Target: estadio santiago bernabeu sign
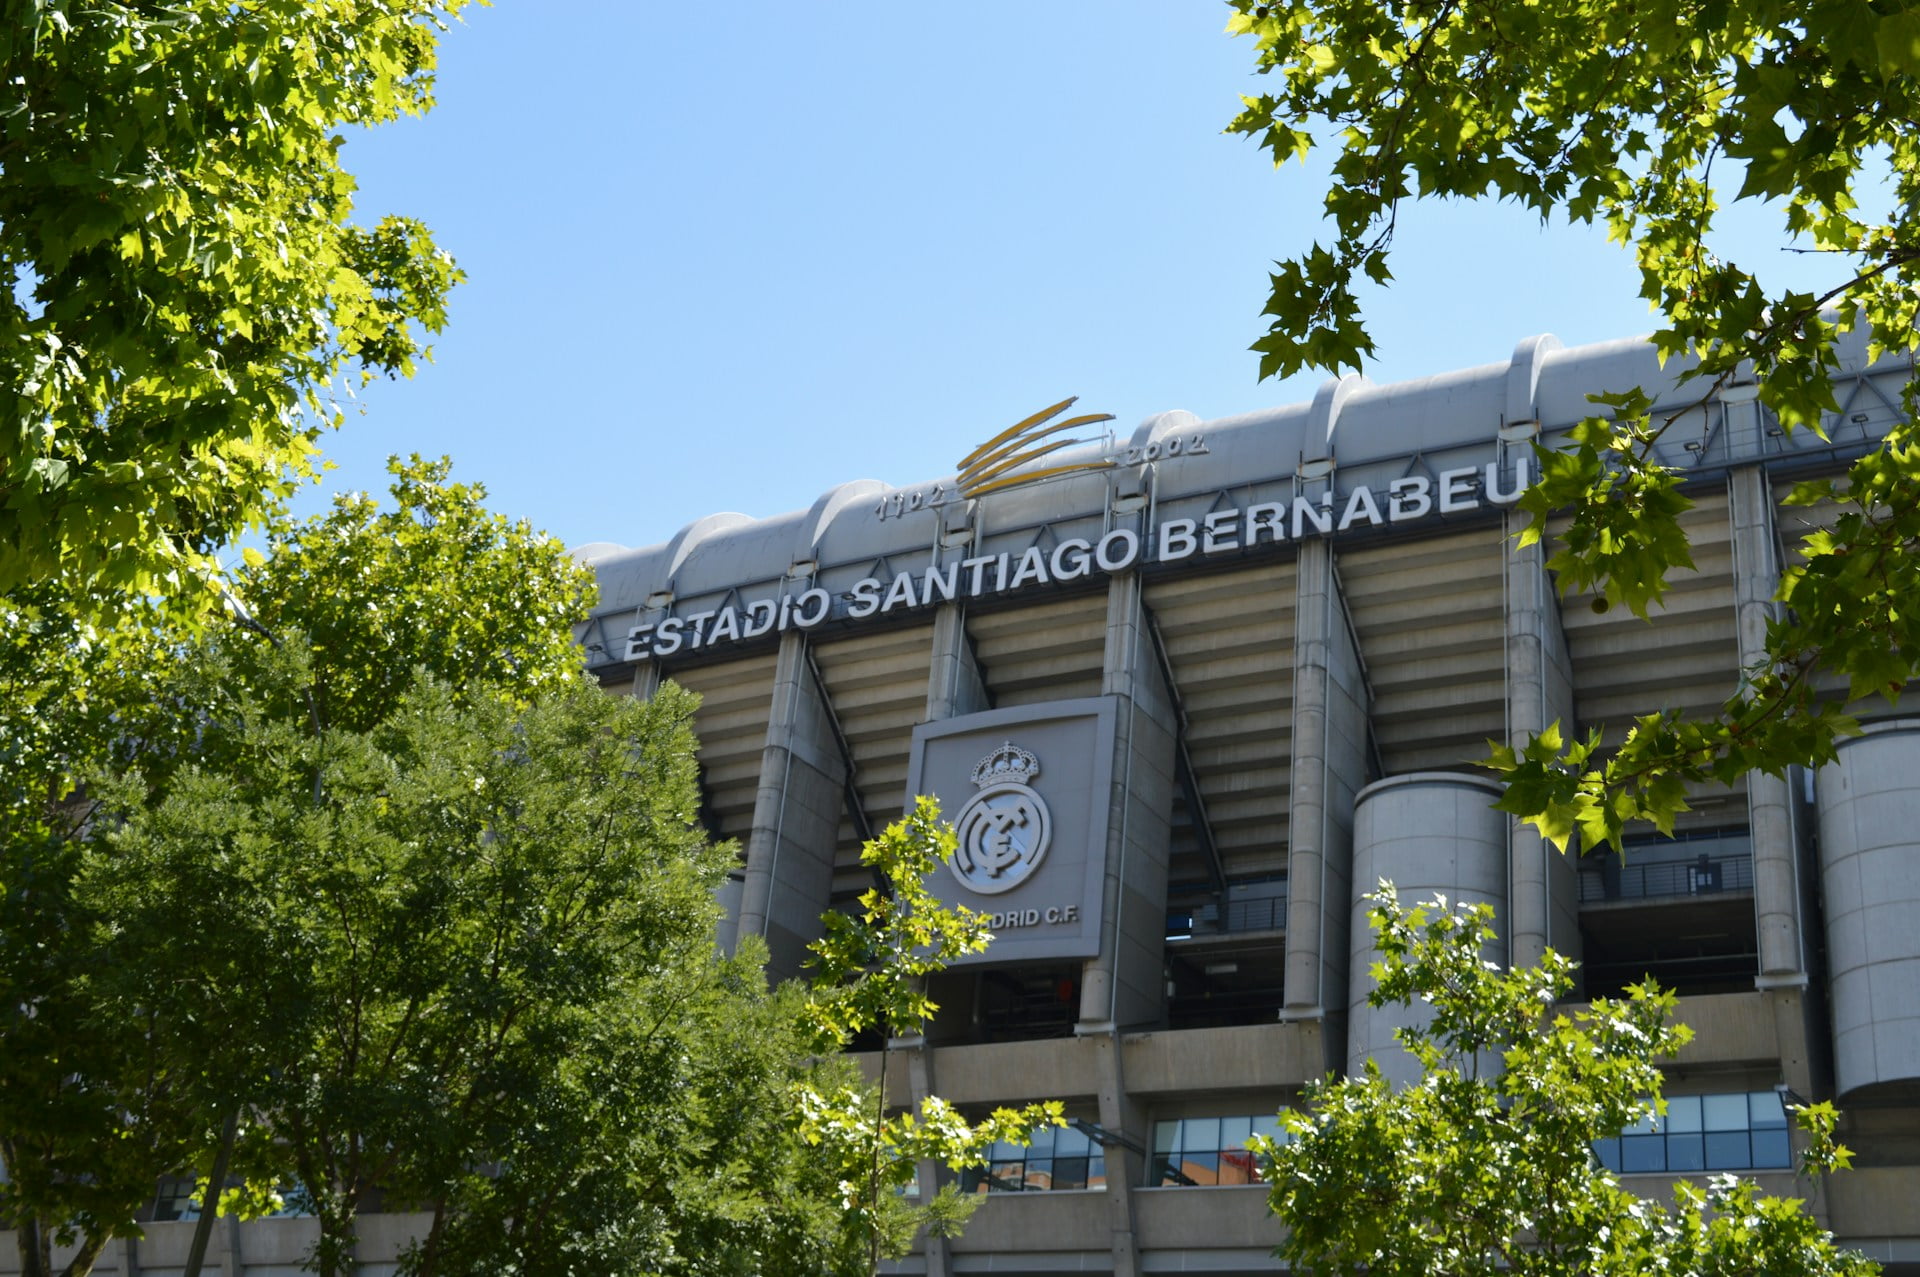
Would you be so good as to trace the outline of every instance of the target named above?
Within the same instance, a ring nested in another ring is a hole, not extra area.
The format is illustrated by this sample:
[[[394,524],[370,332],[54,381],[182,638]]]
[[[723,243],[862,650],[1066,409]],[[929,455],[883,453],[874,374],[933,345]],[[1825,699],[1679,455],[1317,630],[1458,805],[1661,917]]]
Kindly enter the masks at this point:
[[[1438,516],[1463,514],[1516,501],[1529,482],[1529,461],[1519,455],[1504,481],[1498,461],[1393,480],[1380,489],[1360,484],[1344,491],[1218,509],[1198,518],[1171,518],[1157,523],[1150,544],[1131,528],[1116,528],[1093,540],[1070,536],[1046,551],[1040,547],[960,558],[896,572],[890,580],[864,577],[839,596],[819,586],[770,598],[635,625],[627,634],[625,660],[638,660],[709,649],[790,630],[808,631],[832,619],[858,620],[948,602],[960,602],[1100,574],[1116,575],[1143,563],[1189,563],[1262,545],[1337,535],[1357,528],[1402,525]]]
[[[957,850],[929,876],[927,885],[939,899],[988,913],[995,939],[987,953],[959,959],[953,964],[1089,957],[1098,954],[1114,745],[1114,706],[1109,699],[1094,697],[998,710],[924,724],[914,729],[907,793],[934,795],[957,834]]]

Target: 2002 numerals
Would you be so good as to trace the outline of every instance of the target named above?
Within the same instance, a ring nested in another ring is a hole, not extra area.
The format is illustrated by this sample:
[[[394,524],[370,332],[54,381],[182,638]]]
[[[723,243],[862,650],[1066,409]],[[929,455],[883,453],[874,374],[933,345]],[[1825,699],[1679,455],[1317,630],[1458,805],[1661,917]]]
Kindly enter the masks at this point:
[[[1210,452],[1203,435],[1194,434],[1183,438],[1177,436],[1140,446],[1132,446],[1102,459],[1115,466],[1133,466],[1186,455],[1202,455]],[[888,494],[875,508],[876,516],[882,520],[901,517],[915,511],[940,507],[960,497],[960,491],[945,484],[935,484],[931,488]]]

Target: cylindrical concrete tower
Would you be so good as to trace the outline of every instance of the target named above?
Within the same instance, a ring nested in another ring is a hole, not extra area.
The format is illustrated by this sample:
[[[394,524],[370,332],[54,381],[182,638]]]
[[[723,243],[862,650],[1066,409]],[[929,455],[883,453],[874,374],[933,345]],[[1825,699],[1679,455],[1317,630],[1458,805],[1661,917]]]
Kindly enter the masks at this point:
[[[1838,743],[1838,760],[1817,773],[1817,797],[1837,1083],[1840,1096],[1875,1084],[1920,1078],[1920,810],[1915,807],[1914,786],[1920,775],[1920,718],[1869,724],[1861,735]]]
[[[1348,1044],[1348,1071],[1357,1073],[1371,1054],[1389,1079],[1402,1083],[1418,1077],[1417,1064],[1393,1039],[1394,1028],[1424,1019],[1425,1009],[1370,1008],[1366,998],[1375,985],[1368,973],[1375,957],[1364,897],[1383,879],[1392,880],[1401,901],[1412,905],[1442,893],[1452,902],[1488,903],[1495,909],[1495,929],[1504,936],[1507,914],[1507,817],[1491,807],[1503,791],[1495,781],[1461,773],[1419,772],[1380,780],[1365,788],[1356,796]]]

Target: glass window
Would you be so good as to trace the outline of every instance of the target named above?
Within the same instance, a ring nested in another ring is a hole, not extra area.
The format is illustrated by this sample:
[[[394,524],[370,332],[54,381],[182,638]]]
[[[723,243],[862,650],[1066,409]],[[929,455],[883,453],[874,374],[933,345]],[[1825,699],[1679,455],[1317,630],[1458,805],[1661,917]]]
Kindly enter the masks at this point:
[[[1748,1096],[1744,1094],[1703,1096],[1704,1128],[1710,1132],[1718,1131],[1747,1130],[1749,1125],[1749,1109]]]
[[[970,1193],[1100,1189],[1105,1187],[1105,1151],[1082,1133],[1071,1128],[1044,1128],[1034,1131],[1031,1144],[1025,1147],[1002,1141],[990,1147],[987,1166],[966,1169],[961,1175],[961,1191]]]
[[[1667,1099],[1668,1111],[1661,1124],[1670,1134],[1691,1133],[1701,1131],[1702,1113],[1701,1096],[1680,1096]]]
[[[1779,1095],[1772,1091],[1669,1097],[1666,1113],[1658,1122],[1645,1117],[1623,1130],[1618,1138],[1594,1141],[1594,1155],[1601,1166],[1619,1173],[1689,1172],[1788,1168],[1791,1164],[1786,1115]]]
[[[1278,1140],[1286,1138],[1276,1115],[1253,1115],[1241,1117],[1181,1119],[1157,1122],[1154,1128],[1154,1157],[1149,1170],[1149,1184],[1163,1186],[1247,1185],[1262,1182],[1258,1160],[1247,1145],[1255,1134]]]

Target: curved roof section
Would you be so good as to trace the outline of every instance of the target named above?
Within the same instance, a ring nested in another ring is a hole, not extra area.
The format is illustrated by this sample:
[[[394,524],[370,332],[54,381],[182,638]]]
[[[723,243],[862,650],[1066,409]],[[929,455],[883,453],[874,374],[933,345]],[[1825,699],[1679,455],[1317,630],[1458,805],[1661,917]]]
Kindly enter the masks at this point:
[[[1535,421],[1550,432],[1596,412],[1588,395],[1642,388],[1658,404],[1682,401],[1680,359],[1662,365],[1644,336],[1564,349],[1550,334],[1520,340],[1508,360],[1380,386],[1356,374],[1326,382],[1311,402],[1205,421],[1179,410],[1149,416],[1122,442],[1089,444],[1046,457],[1041,468],[1112,460],[1113,467],[1070,473],[960,501],[952,474],[899,488],[866,479],[838,485],[803,510],[759,520],[731,512],[698,519],[662,545],[627,550],[602,542],[575,551],[599,572],[603,614],[640,607],[668,592],[681,597],[763,585],[819,568],[919,554],[963,526],[978,535],[1081,516],[1100,517],[1113,497],[1157,487],[1169,494],[1206,492],[1294,474],[1302,462],[1333,458],[1341,468],[1488,444],[1508,422]],[[1843,371],[1858,371],[1866,365],[1864,337],[1855,336],[1840,351]],[[1178,471],[1156,470],[1177,455]],[[938,521],[920,516],[929,507],[940,511]]]

